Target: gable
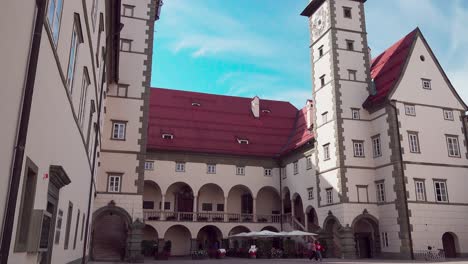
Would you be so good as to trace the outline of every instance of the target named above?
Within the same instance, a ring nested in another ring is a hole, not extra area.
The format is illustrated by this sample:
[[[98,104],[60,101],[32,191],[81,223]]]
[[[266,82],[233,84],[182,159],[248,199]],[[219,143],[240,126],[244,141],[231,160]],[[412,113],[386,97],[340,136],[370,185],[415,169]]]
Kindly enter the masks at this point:
[[[400,79],[396,84],[392,91],[389,95],[389,99],[398,101],[429,105],[465,110],[466,106],[453,87],[447,77],[421,33],[418,31],[414,45],[410,51],[407,63],[401,74]],[[424,89],[422,83],[424,78],[431,81],[431,89]]]

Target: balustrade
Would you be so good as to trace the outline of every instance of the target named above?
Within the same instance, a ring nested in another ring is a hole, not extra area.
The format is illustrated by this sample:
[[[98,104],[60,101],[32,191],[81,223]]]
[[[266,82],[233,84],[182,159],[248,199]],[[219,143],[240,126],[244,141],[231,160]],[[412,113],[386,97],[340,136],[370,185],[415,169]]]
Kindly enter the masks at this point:
[[[256,215],[252,214],[230,213],[226,213],[222,212],[218,213],[214,212],[200,212],[196,213],[192,212],[184,212],[162,211],[158,211],[144,210],[144,221],[166,221],[205,222],[240,222],[238,223],[247,222],[272,223],[280,223],[281,219],[281,215],[277,214],[266,214]]]

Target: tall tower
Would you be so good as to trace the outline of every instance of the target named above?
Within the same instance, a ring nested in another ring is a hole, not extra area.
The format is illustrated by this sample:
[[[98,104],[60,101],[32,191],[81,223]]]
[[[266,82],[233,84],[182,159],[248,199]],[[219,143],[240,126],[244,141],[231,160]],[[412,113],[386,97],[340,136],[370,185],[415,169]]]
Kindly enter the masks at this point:
[[[323,229],[332,235],[328,244],[329,248],[334,246],[337,257],[352,257],[355,253],[353,222],[357,216],[368,212],[374,216],[378,215],[378,208],[370,203],[375,194],[375,174],[370,141],[372,130],[370,122],[371,114],[362,109],[362,104],[368,96],[371,88],[369,54],[367,42],[364,8],[365,0],[311,0],[301,15],[308,16],[310,24],[313,86],[313,95],[315,110],[314,130],[316,138],[315,160],[317,169],[318,213]],[[336,226],[343,227],[339,229],[342,234],[336,235]]]

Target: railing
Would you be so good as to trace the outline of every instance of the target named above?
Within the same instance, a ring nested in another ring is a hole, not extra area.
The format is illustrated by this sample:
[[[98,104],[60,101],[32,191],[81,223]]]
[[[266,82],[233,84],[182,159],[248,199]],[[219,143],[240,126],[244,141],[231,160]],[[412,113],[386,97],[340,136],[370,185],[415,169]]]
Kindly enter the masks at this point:
[[[298,230],[305,231],[305,226],[300,223],[296,218],[292,218],[292,226],[294,230]]]
[[[444,261],[445,259],[445,251],[442,249],[434,249],[430,250],[415,250],[414,253],[415,259],[419,260],[432,261],[436,262],[439,261]]]
[[[247,214],[235,213],[224,213],[202,212],[195,213],[193,212],[184,212],[162,211],[156,211],[144,210],[143,214],[145,221],[177,221],[200,222],[240,222],[238,223],[247,222],[274,223],[280,223],[281,215],[262,214],[262,215]]]

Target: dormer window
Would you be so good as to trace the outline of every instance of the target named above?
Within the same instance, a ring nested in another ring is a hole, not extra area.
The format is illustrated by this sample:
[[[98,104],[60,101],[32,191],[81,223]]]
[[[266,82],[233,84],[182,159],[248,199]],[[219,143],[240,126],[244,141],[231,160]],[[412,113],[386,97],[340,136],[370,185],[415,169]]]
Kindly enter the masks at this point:
[[[267,109],[262,109],[262,113],[268,113],[266,114],[271,113],[271,110]]]
[[[195,107],[199,107],[202,105],[200,103],[196,102],[192,102],[192,104],[191,105]]]
[[[249,144],[249,140],[247,139],[242,139],[238,138],[237,140],[239,144],[247,144],[245,145]]]
[[[168,139],[172,140],[174,137],[174,135],[173,134],[165,133],[163,134],[162,135],[163,140],[164,139]]]

